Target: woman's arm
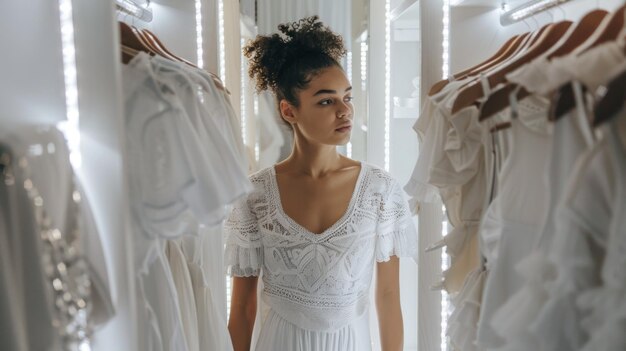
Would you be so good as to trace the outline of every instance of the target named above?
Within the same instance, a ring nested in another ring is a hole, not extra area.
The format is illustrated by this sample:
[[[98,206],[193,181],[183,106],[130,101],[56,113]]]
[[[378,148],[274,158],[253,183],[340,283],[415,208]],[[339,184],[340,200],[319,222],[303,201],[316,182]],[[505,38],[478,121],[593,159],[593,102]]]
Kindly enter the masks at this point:
[[[256,295],[258,277],[233,277],[230,317],[228,327],[234,349],[234,351],[249,351],[251,346],[251,339],[256,315],[257,293]]]
[[[403,323],[400,302],[399,273],[399,260],[397,256],[392,256],[389,261],[377,263],[376,302],[379,324],[379,329],[381,341],[382,351],[403,351]]]

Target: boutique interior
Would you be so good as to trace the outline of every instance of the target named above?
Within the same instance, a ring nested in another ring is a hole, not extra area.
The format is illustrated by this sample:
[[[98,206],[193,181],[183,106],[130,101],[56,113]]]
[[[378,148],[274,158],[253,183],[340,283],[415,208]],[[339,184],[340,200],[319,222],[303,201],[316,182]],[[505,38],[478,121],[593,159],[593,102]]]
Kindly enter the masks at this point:
[[[248,176],[277,163],[292,153],[293,132],[280,123],[274,95],[256,92],[242,48],[257,36],[275,34],[278,25],[314,15],[343,38],[347,53],[340,62],[352,86],[354,117],[350,142],[337,148],[342,155],[385,169],[402,185],[417,234],[417,258],[400,258],[401,300],[405,351],[559,350],[626,351],[626,103],[626,2],[620,0],[324,0],[4,0],[0,14],[1,71],[0,102],[0,350],[128,350],[233,351],[228,325],[232,279],[226,273],[224,222],[232,205],[252,190]],[[375,307],[368,309],[371,350],[382,350]]]

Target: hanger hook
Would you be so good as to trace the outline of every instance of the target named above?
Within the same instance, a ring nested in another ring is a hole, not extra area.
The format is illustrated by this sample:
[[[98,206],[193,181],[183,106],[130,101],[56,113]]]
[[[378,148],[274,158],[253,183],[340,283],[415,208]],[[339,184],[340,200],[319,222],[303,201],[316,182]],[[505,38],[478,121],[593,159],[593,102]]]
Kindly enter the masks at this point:
[[[532,32],[532,28],[531,27],[528,23],[526,19],[523,19],[522,21],[527,27],[529,32]]]
[[[552,13],[552,9],[551,9],[547,11],[547,14],[550,18],[550,22],[552,23],[556,22],[554,20],[554,14]]]
[[[563,20],[566,20],[567,18],[567,16],[565,11],[561,5],[560,2],[557,6],[558,9],[562,12],[563,16]]]
[[[531,17],[535,23],[536,27],[536,29],[537,31],[540,27],[540,25],[536,17],[536,15],[535,15],[531,16]]]
[[[129,15],[129,13],[125,11],[122,11],[123,15],[122,20],[124,23],[127,23],[127,19]]]

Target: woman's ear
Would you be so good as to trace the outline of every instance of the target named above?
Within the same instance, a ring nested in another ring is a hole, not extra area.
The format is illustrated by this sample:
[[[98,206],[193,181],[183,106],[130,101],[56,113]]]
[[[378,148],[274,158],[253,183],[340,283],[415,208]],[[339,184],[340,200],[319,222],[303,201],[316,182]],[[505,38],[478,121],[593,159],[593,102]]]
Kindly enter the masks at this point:
[[[282,118],[288,123],[292,125],[296,123],[296,118],[294,112],[294,108],[287,100],[283,99],[279,102],[279,107]]]

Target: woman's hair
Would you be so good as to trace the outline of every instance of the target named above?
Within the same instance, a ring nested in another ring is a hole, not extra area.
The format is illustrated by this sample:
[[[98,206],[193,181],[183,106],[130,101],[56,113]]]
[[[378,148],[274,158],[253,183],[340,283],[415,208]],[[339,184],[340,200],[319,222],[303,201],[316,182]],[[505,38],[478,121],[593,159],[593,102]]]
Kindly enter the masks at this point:
[[[279,101],[284,99],[298,108],[297,90],[306,89],[312,78],[323,69],[332,66],[340,66],[338,60],[347,53],[342,38],[320,22],[318,16],[312,16],[295,22],[278,25],[279,32],[270,36],[258,36],[244,47],[244,55],[249,59],[249,74],[251,78],[256,80],[256,91],[271,90]]]

